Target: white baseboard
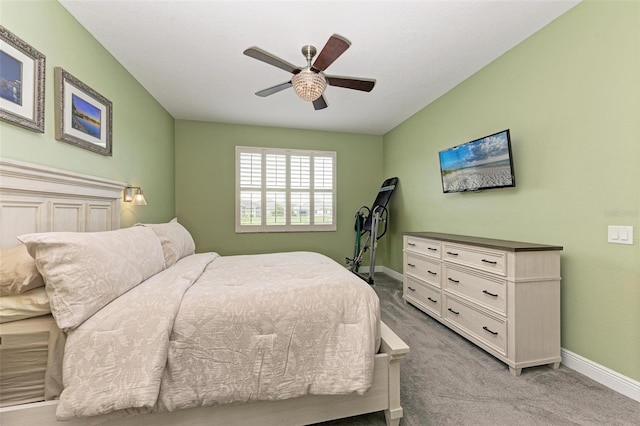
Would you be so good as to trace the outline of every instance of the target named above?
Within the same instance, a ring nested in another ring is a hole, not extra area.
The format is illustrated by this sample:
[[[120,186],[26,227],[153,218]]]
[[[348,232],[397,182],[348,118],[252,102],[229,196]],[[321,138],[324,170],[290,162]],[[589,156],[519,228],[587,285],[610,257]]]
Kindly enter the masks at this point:
[[[630,398],[640,402],[640,382],[634,380],[621,374],[572,352],[561,348],[562,364],[600,383],[609,388]]]
[[[404,280],[403,279],[403,275],[402,274],[384,266],[375,266],[375,272],[380,272],[400,281]]]
[[[561,349],[562,364],[619,393],[640,402],[640,382],[634,380],[619,373],[563,348]],[[395,279],[402,281],[404,275],[384,266],[376,266],[374,271],[386,274]]]

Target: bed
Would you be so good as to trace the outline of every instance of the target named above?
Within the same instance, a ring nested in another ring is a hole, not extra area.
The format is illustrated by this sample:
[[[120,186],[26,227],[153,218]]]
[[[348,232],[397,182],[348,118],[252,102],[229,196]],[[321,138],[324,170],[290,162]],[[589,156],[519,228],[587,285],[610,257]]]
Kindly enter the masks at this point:
[[[284,363],[294,374],[279,385],[288,392],[274,395],[264,384],[252,384],[242,397],[229,397],[226,404],[189,407],[190,397],[176,402],[186,392],[168,393],[158,399],[164,401],[162,407],[150,408],[149,403],[139,403],[134,411],[147,414],[122,417],[122,412],[131,413],[131,409],[110,401],[96,405],[99,395],[86,392],[89,388],[70,384],[65,390],[88,400],[78,412],[73,404],[65,408],[65,398],[31,402],[39,397],[31,395],[29,401],[0,408],[0,423],[6,425],[57,424],[56,413],[70,425],[107,424],[192,425],[217,424],[231,425],[308,424],[383,410],[388,425],[398,425],[401,417],[399,364],[410,349],[384,323],[377,321],[357,325],[366,310],[369,317],[373,311],[370,304],[368,309],[354,309],[353,316],[340,329],[343,336],[325,335],[323,339],[337,344],[340,356],[326,357],[323,362],[331,367],[325,373],[327,380],[304,376],[306,371],[317,371],[305,365],[309,358],[293,356]],[[24,241],[31,252],[48,245],[40,239],[47,233],[51,236],[90,231],[80,239],[99,231],[123,231],[116,234],[137,233],[126,237],[145,240],[152,230],[161,241],[178,228],[178,223],[142,226],[119,230],[121,192],[125,184],[118,182],[0,158],[0,244],[5,248],[15,245],[17,235],[32,235]],[[139,293],[137,300],[144,300],[148,297],[164,297],[164,293],[153,292],[154,282],[161,275],[172,275],[172,284],[163,284],[180,300],[207,308],[205,294],[219,294],[220,288],[226,287],[233,291],[245,291],[242,297],[261,291],[259,287],[243,286],[233,282],[240,272],[248,270],[246,262],[254,262],[260,276],[307,273],[309,283],[326,274],[323,270],[313,272],[314,266],[325,262],[333,275],[346,271],[334,262],[315,253],[284,253],[256,256],[225,257],[212,253],[177,255],[170,268],[164,268],[160,274],[151,266],[132,281],[141,281],[121,292],[128,295]],[[33,328],[31,337],[40,339],[40,350],[46,358],[40,358],[40,372],[44,361],[48,386],[42,386],[42,399],[55,398],[56,364],[52,350],[61,340],[54,335],[66,336],[65,360],[67,364],[66,377],[74,377],[68,367],[109,357],[87,357],[87,343],[76,337],[83,334],[94,335],[102,326],[112,330],[116,303],[109,300],[96,306],[72,299],[78,294],[62,295],[62,302],[51,302],[51,306],[68,306],[67,297],[83,309],[56,316],[57,325],[68,332],[63,334],[51,327],[50,315],[43,315],[36,319],[20,320],[0,325],[0,333],[10,333],[9,327],[31,330],[26,321],[39,322],[46,330]],[[181,321],[181,335],[188,336],[188,341],[171,340],[169,351],[191,345],[195,339],[189,330],[201,328],[199,314]],[[253,339],[254,355],[261,354],[259,368],[270,365],[263,362],[277,339],[268,336],[277,332],[266,330],[260,339]],[[358,343],[356,353],[366,354],[369,348],[379,349],[368,363],[344,348],[344,341],[356,342],[355,336],[370,334],[370,340]],[[200,372],[207,371],[206,363],[183,362],[179,353],[171,370],[180,370],[185,364]],[[215,348],[220,343],[214,339],[242,341],[242,331],[235,331],[237,339],[215,333],[208,342],[197,342]],[[197,276],[196,280],[209,276],[206,286],[185,283],[184,276]],[[161,355],[155,364],[141,363],[139,367],[152,372],[158,370],[157,365],[164,365]],[[206,386],[190,390],[207,401]],[[166,267],[171,251],[161,244],[162,256]],[[218,357],[221,364],[228,362],[232,354],[220,352]],[[340,379],[359,369],[361,373],[340,383]],[[290,327],[288,345],[294,345],[296,338]],[[162,328],[155,330],[162,341],[168,341]],[[143,387],[156,380],[145,378],[146,382],[136,382],[135,386]],[[234,372],[222,379],[226,383],[239,376]],[[80,376],[91,373],[99,374],[100,369],[87,369]],[[246,304],[252,306],[261,304],[261,297]],[[296,265],[304,265],[302,271],[286,269]],[[177,376],[170,379],[176,382],[191,380]],[[261,371],[260,377],[268,377],[275,372]],[[330,291],[329,281],[317,285]],[[244,315],[233,308],[227,310],[237,316]],[[163,311],[157,318],[172,318]],[[96,390],[108,394],[111,390],[107,387]],[[304,386],[294,386],[300,377]],[[186,249],[179,244],[174,253]],[[119,386],[131,386],[131,382],[122,382]],[[100,409],[95,406],[108,406],[114,409]],[[131,302],[122,300],[123,306],[129,306]],[[0,351],[7,340],[0,341]],[[46,259],[46,254],[40,254],[37,258]],[[148,303],[154,307],[164,303]],[[202,321],[214,321],[213,316]],[[142,314],[140,322],[148,315]],[[285,294],[297,294],[288,290]]]

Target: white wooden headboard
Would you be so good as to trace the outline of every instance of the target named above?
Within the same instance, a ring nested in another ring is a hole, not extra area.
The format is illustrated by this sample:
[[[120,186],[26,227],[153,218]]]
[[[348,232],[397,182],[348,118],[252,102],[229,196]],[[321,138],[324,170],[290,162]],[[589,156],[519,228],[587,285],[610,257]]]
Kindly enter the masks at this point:
[[[0,248],[15,246],[18,242],[15,237],[24,233],[59,231],[102,231],[118,229],[120,224],[120,204],[123,189],[126,183],[13,160],[0,158]]]

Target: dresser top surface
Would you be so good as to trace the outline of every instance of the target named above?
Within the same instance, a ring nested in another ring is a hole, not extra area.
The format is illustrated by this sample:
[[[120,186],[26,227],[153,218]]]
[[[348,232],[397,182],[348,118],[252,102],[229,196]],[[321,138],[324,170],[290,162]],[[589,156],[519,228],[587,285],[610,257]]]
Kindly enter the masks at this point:
[[[563,246],[559,246],[522,242],[487,238],[443,233],[429,232],[404,232],[404,235],[409,236],[424,238],[448,242],[464,244],[500,250],[517,252],[522,251],[547,251],[562,250]]]

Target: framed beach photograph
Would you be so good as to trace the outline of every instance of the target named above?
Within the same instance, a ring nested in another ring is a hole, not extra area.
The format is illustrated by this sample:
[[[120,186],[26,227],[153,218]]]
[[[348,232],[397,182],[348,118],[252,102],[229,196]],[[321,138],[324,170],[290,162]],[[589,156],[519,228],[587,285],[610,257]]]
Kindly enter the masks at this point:
[[[57,67],[54,69],[55,85],[56,139],[87,149],[106,156],[112,156],[112,103],[103,96],[61,68]]]
[[[4,27],[0,26],[0,120],[26,128],[44,134],[45,65],[45,56]]]

